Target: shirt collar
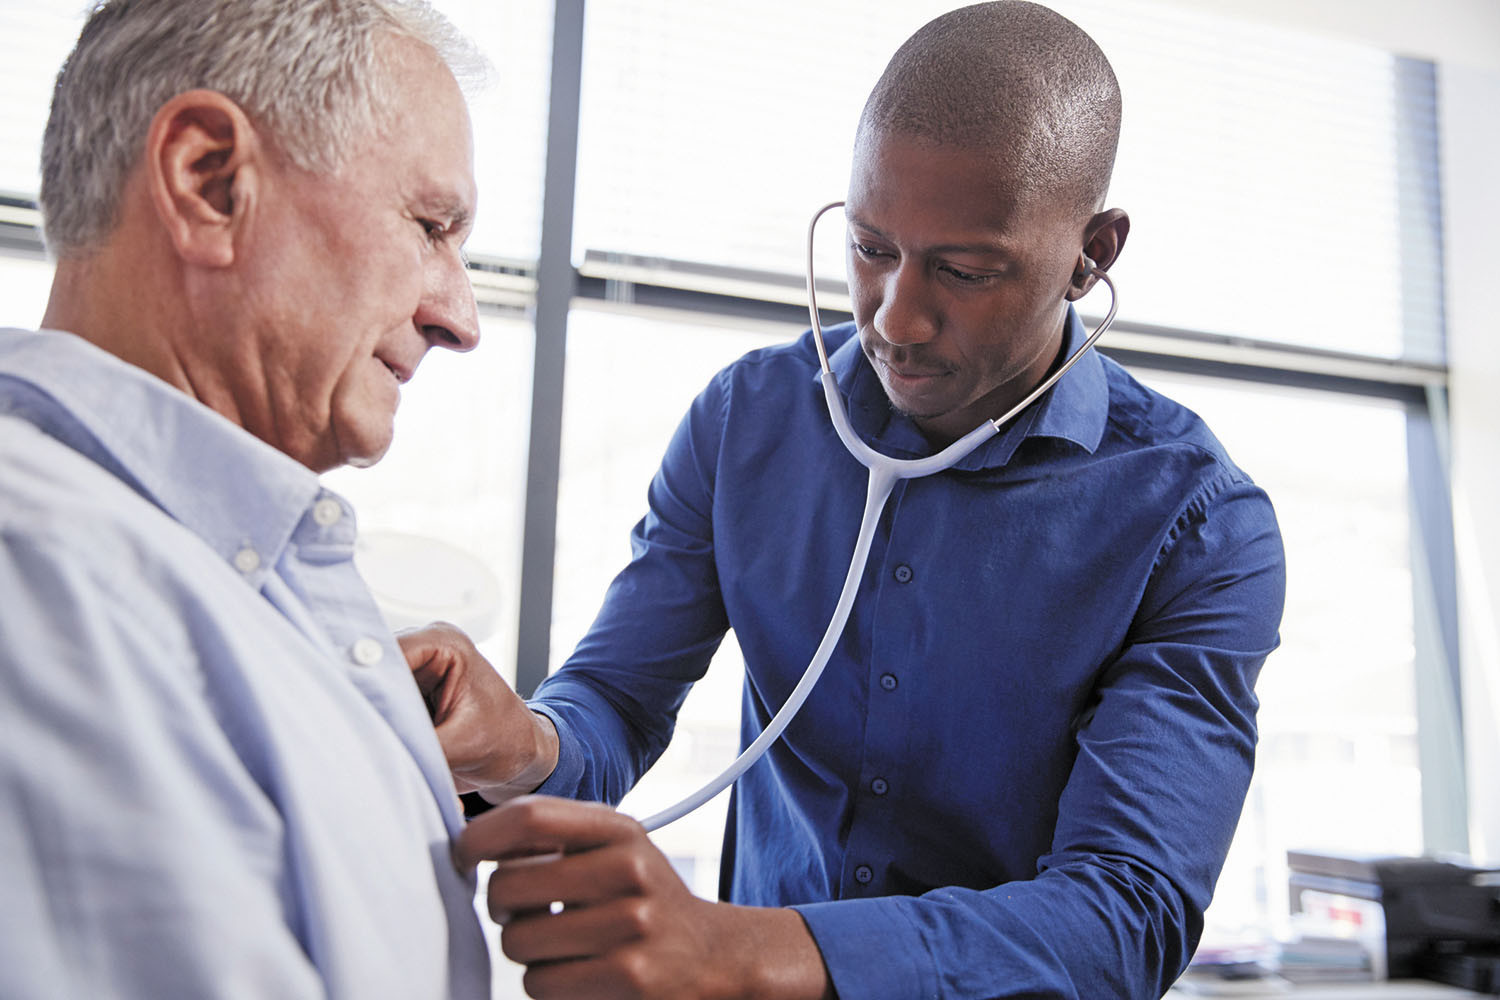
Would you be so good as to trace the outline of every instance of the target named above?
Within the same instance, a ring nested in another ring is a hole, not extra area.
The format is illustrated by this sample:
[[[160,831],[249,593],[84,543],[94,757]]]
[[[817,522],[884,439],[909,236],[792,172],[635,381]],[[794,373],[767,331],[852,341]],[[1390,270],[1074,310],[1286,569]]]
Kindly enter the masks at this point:
[[[0,330],[0,412],[16,413],[126,480],[140,493],[200,537],[256,587],[274,567],[298,523],[321,489],[315,473],[169,384],[69,333]]]
[[[1092,453],[1102,440],[1107,418],[1108,391],[1103,362],[1093,347],[1040,399],[954,467],[971,471],[1005,466],[1025,439],[1046,437],[1068,441]],[[934,451],[913,421],[893,411],[877,376],[864,355],[852,323],[828,331],[829,346],[841,339],[828,360],[849,412],[850,422],[862,439],[891,456],[901,458],[923,457]],[[1065,319],[1064,356],[1071,356],[1087,339],[1089,332],[1071,305]]]

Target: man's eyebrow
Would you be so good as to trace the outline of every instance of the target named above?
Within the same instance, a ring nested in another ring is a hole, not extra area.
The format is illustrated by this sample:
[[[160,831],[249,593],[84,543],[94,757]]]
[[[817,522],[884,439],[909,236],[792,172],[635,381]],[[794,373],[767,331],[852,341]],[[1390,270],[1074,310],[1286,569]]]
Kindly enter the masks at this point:
[[[999,239],[992,241],[983,240],[964,243],[946,243],[920,248],[924,253],[933,254],[962,253],[1010,258],[1014,256],[1007,244]],[[877,227],[863,220],[851,215],[848,219],[849,224],[866,231],[883,240],[890,241],[890,237]]]
[[[882,230],[866,221],[846,211],[846,219],[849,225],[853,226],[866,230],[875,236],[882,239],[890,239]]]
[[[438,198],[418,200],[424,212],[438,216],[447,221],[446,228],[452,231],[462,231],[467,229],[473,219],[471,209],[462,201],[455,197],[442,197]]]

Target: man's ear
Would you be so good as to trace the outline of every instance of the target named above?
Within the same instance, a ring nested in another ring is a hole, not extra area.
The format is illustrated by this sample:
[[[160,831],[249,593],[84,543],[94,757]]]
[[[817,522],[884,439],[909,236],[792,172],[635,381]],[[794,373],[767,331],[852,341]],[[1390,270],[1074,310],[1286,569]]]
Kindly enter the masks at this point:
[[[253,125],[238,105],[217,91],[193,90],[177,95],[159,108],[148,130],[143,160],[153,204],[162,227],[181,259],[206,267],[225,267],[234,261],[236,231],[241,224],[264,148]]]
[[[1083,253],[1098,270],[1108,270],[1117,259],[1126,241],[1130,226],[1128,215],[1121,209],[1108,209],[1093,216],[1085,227]],[[1076,269],[1066,296],[1068,301],[1075,301],[1086,295],[1098,279],[1085,267],[1081,266]]]

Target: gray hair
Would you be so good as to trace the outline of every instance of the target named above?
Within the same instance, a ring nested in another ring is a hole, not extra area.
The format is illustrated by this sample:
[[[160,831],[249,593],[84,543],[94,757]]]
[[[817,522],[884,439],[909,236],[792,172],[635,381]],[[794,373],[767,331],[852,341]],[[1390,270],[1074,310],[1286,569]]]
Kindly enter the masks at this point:
[[[382,44],[390,38],[409,37],[429,46],[463,84],[484,73],[484,57],[439,13],[422,0],[105,0],[95,4],[73,51],[60,70],[43,139],[41,200],[47,244],[58,256],[83,251],[115,229],[124,182],[139,160],[149,125],[158,108],[177,94],[200,88],[221,92],[266,130],[277,150],[299,168],[321,173],[337,171],[354,142],[380,128],[392,95],[382,61]]]
[[[1121,124],[1121,95],[1114,72],[1100,48],[1077,25],[1042,5],[1021,0],[997,0],[949,11],[926,24],[898,49],[870,96],[861,117],[858,142],[893,133],[990,152],[1013,168],[1024,191],[1072,201],[1084,213],[1101,209],[1113,168]]]

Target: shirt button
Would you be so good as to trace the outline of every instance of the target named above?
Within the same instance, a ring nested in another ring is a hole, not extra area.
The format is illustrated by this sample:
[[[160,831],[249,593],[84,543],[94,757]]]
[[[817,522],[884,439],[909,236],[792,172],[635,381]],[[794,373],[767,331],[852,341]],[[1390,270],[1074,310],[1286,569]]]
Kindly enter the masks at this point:
[[[324,527],[328,527],[337,523],[343,516],[342,506],[335,500],[331,498],[325,498],[318,501],[313,508],[313,517],[317,524]]]
[[[233,558],[233,566],[243,574],[251,574],[260,567],[261,560],[258,554],[253,548],[246,546],[238,551]]]
[[[885,779],[877,777],[872,780],[870,784],[870,788],[873,793],[878,796],[884,796],[888,791],[888,784]]]
[[[362,637],[354,642],[350,651],[351,658],[358,664],[364,666],[370,666],[376,664],[383,658],[384,652],[382,645],[378,640],[368,637]]]
[[[873,879],[873,870],[867,865],[859,865],[854,872],[854,876],[856,881],[863,885],[867,885],[871,883]]]
[[[910,566],[905,564],[900,564],[895,569],[893,574],[896,581],[901,584],[909,583],[913,578],[914,572]]]
[[[898,680],[896,676],[887,672],[881,676],[879,680],[880,686],[887,691],[894,691],[898,685]]]

